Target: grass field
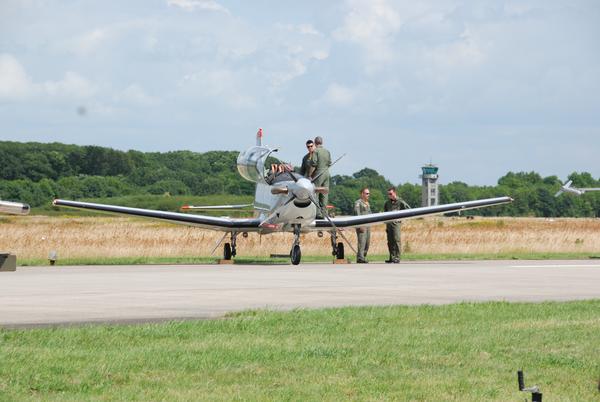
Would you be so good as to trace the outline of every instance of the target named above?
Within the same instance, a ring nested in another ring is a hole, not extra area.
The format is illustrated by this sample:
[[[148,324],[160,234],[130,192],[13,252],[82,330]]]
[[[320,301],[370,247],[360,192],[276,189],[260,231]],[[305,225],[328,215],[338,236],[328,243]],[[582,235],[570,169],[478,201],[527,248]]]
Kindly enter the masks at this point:
[[[94,326],[0,331],[0,400],[339,400],[476,401],[522,401],[531,397],[517,391],[516,370],[523,368],[527,385],[539,384],[546,401],[598,401],[600,373],[600,301],[530,304],[487,303],[440,306],[350,308],[284,312],[243,312],[222,320],[177,322],[128,326]]]
[[[162,263],[206,263],[215,260],[221,253],[220,247],[211,258],[210,253],[223,234],[192,227],[139,219],[107,216],[83,217],[55,216],[30,216],[26,217],[0,217],[0,249],[16,253],[21,264],[45,264],[50,250],[56,250],[61,264]],[[403,222],[402,248],[406,259],[573,258],[587,258],[600,255],[600,219],[488,218],[473,219],[437,217]],[[281,233],[265,236],[250,233],[248,238],[238,237],[238,258],[247,261],[264,261],[272,254],[288,254],[292,241],[292,234]],[[328,234],[320,239],[316,233],[302,235],[303,261],[325,261],[331,258]],[[373,261],[388,258],[384,226],[380,225],[373,228],[370,253]],[[355,244],[355,231],[344,231],[350,241]],[[353,253],[346,247],[348,255]]]

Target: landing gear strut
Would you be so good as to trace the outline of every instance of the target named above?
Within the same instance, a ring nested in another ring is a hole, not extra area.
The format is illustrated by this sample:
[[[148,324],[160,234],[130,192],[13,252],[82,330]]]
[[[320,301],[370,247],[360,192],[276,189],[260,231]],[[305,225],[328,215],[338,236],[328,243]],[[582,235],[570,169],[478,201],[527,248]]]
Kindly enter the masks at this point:
[[[231,235],[231,243],[225,243],[224,246],[223,259],[226,260],[231,260],[233,256],[234,258],[236,255],[236,246],[237,232],[232,232]]]
[[[300,263],[301,259],[300,236],[300,225],[293,225],[294,235],[294,241],[290,254],[291,261],[293,265],[297,265]]]
[[[332,255],[336,257],[336,259],[344,259],[344,244],[341,242],[337,242],[337,232],[332,230],[331,235]]]

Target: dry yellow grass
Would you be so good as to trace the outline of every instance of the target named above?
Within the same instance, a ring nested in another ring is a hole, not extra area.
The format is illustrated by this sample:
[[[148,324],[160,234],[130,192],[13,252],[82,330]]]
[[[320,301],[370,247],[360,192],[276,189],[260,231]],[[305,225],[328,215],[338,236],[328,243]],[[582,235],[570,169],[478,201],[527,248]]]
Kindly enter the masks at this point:
[[[46,259],[50,250],[57,250],[59,258],[114,257],[183,257],[208,256],[223,234],[191,227],[160,222],[119,217],[58,217],[31,216],[27,217],[0,217],[0,250],[10,251],[25,259]],[[404,250],[416,254],[489,254],[512,253],[600,253],[600,219],[486,218],[473,219],[440,217],[404,222],[402,228],[402,242]],[[293,235],[278,233],[266,236],[250,233],[248,238],[238,237],[239,256],[267,256],[272,253],[281,254],[289,253]],[[319,238],[316,233],[302,235],[303,255],[330,255],[329,235]],[[386,238],[383,224],[373,228],[370,254],[387,254]],[[351,242],[356,243],[355,230],[345,230],[345,234]],[[220,247],[214,256],[221,253]]]

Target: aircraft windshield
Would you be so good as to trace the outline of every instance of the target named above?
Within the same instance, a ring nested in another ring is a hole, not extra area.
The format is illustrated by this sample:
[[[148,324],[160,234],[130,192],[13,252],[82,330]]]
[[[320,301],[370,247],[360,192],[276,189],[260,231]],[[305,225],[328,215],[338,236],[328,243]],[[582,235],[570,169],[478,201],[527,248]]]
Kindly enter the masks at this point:
[[[237,161],[237,167],[240,174],[243,177],[247,180],[253,182],[265,182],[265,171],[264,164],[267,158],[273,150],[260,146],[255,146],[239,154]]]

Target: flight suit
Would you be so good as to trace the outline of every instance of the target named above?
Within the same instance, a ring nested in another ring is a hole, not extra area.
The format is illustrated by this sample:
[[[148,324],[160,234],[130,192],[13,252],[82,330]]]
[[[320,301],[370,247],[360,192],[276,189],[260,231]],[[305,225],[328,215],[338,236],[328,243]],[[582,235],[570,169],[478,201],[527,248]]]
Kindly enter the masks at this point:
[[[366,258],[369,249],[370,237],[370,227],[365,227],[361,228],[356,228],[358,244],[357,257],[357,262],[367,262]],[[355,203],[354,208],[354,215],[364,215],[372,213],[368,202],[363,201],[362,199],[358,199]]]
[[[312,159],[313,153],[308,152],[304,157],[303,157],[299,172],[301,175],[305,177],[309,177],[313,169],[312,163]]]
[[[401,222],[396,221],[386,223],[386,227],[387,243],[390,257],[388,261],[395,262],[399,262],[401,254]],[[384,205],[384,212],[401,210],[405,209],[405,206],[398,197],[395,201],[388,199]]]
[[[317,187],[325,187],[329,190],[330,182],[329,166],[331,165],[331,157],[330,152],[320,145],[315,148],[312,158],[312,165],[314,169],[311,177],[316,178],[313,183]],[[322,209],[325,210],[328,203],[328,194],[319,193],[317,198]],[[321,210],[317,210],[317,218],[322,218],[322,214]]]

